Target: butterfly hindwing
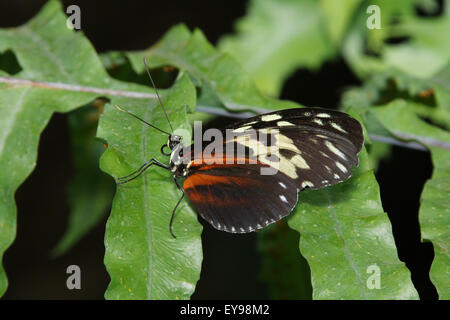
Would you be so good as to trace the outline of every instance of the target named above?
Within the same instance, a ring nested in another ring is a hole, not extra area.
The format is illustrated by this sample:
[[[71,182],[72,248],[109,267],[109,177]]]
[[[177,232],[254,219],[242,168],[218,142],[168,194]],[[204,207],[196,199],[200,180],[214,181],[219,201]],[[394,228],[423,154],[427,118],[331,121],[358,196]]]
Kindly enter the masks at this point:
[[[203,166],[200,170],[196,170],[185,180],[183,187],[188,198],[198,213],[216,229],[236,233],[247,233],[264,227],[269,224],[279,220],[290,213],[297,203],[297,191],[295,182],[281,173],[273,175],[260,175],[259,166],[248,164],[234,166],[226,165]]]

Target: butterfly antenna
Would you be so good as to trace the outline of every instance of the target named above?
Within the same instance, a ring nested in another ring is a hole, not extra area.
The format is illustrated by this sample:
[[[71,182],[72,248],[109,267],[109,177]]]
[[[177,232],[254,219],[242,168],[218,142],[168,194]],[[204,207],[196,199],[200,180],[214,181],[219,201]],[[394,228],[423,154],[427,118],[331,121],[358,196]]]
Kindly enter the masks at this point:
[[[114,107],[120,111],[124,112],[134,117],[144,123],[151,127],[156,129],[163,133],[168,135],[170,136],[171,134],[151,124],[143,119],[132,113],[128,111],[123,109],[117,105],[114,105]]]
[[[162,102],[162,101],[158,92],[155,84],[150,73],[148,65],[146,59],[146,57],[143,58],[145,59],[143,59],[146,71],[150,79],[157,96],[157,97],[162,108],[166,118],[168,122],[172,132],[173,132],[173,128],[167,114]]]

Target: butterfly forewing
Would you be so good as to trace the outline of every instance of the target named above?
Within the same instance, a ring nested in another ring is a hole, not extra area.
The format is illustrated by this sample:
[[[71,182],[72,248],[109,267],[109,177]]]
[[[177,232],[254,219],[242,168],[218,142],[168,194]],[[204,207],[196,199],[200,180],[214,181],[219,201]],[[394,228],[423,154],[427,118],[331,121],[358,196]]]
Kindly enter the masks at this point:
[[[347,180],[351,175],[351,167],[358,164],[358,154],[362,147],[363,141],[362,127],[357,121],[344,113],[318,108],[305,108],[301,109],[290,109],[257,116],[234,124],[227,128],[236,133],[236,137],[223,141],[225,151],[230,145],[234,145],[234,154],[224,153],[218,156],[224,160],[233,160],[212,164],[202,160],[209,156],[202,152],[189,154],[191,162],[188,166],[187,178],[183,186],[189,199],[200,214],[216,228],[230,232],[248,232],[261,228],[282,218],[291,212],[297,201],[297,192],[306,187],[317,189],[335,184]],[[261,168],[274,169],[271,174],[262,174]],[[243,159],[247,160],[240,164],[232,163]],[[245,154],[237,153],[244,148]]]

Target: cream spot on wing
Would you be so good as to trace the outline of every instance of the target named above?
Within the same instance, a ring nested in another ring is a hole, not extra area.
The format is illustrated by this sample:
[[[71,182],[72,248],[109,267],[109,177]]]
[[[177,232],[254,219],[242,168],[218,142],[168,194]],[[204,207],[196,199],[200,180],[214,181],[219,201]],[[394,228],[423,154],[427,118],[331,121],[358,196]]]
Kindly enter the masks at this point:
[[[263,115],[261,118],[262,121],[266,122],[278,120],[282,118],[280,115],[276,114],[270,114],[268,115]]]
[[[324,153],[323,151],[319,151],[321,155],[327,158],[330,158],[328,154]]]
[[[327,138],[325,135],[318,134],[316,134],[316,137],[324,139],[328,139]]]
[[[311,116],[311,113],[309,112],[305,112],[303,113],[305,117],[306,115],[307,117]]]
[[[279,184],[282,188],[287,189],[286,185],[282,182],[279,182]]]
[[[267,146],[257,139],[251,138],[248,136],[240,136],[236,137],[235,141],[240,144],[245,146],[252,150],[254,155],[258,155],[259,160],[277,171],[280,171],[291,178],[294,179],[298,178],[295,165],[285,157],[279,154],[279,148],[295,151],[294,152],[300,153],[300,152],[293,143],[293,141],[287,137],[283,135],[279,134],[275,134],[276,140],[277,138],[278,145]],[[267,158],[269,153],[278,157],[279,161],[273,161]]]
[[[334,122],[329,123],[331,124],[331,126],[339,131],[344,132],[342,133],[346,133],[348,132],[344,130],[341,126]]]
[[[331,171],[330,166],[329,168],[326,164],[325,166],[326,170],[331,173]]]
[[[296,125],[292,123],[287,121],[279,121],[278,120],[277,125],[281,127],[288,126],[294,126]]]
[[[282,201],[286,203],[288,203],[288,202],[285,196],[284,195],[280,195],[279,197],[281,200]]]
[[[323,126],[323,124],[322,120],[318,119],[313,119],[313,122],[317,123],[318,125]]]
[[[308,181],[304,181],[301,186],[303,187],[301,188],[310,187],[314,187],[314,184],[312,182]]]
[[[291,160],[294,164],[296,166],[299,168],[304,169],[310,169],[309,165],[307,163],[303,157],[298,154],[291,158]]]
[[[247,125],[242,127],[241,127],[234,130],[232,131],[235,133],[241,133],[247,130],[253,128],[249,125]]]
[[[292,139],[291,139],[286,136],[281,134],[277,134],[276,137],[278,142],[278,146],[280,149],[284,149],[293,151],[297,153],[301,153],[300,151],[295,145]]]
[[[335,163],[338,168],[343,172],[346,173],[348,171],[346,167],[342,164],[341,163],[336,161],[336,163]]]
[[[324,113],[323,113],[316,114],[316,117],[325,118],[330,118],[331,116],[330,114]]]
[[[347,159],[345,155],[330,142],[329,141],[325,141],[325,145],[327,146],[330,151],[337,155],[341,158],[345,160]]]
[[[294,164],[290,161],[284,157],[280,155],[279,170],[280,171],[286,175],[293,179],[297,179],[298,177],[296,168]]]
[[[272,131],[272,128],[261,128],[263,129],[258,129],[258,132],[262,133],[267,135],[272,133],[273,129]]]
[[[340,176],[339,175],[335,173],[333,177],[336,179],[340,179]]]

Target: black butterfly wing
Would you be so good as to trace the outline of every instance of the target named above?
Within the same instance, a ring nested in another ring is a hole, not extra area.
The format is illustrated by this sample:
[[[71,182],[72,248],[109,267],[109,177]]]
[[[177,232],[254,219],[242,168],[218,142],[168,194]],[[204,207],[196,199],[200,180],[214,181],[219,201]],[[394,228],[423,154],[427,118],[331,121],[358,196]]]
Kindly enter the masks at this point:
[[[280,172],[274,175],[260,175],[260,168],[256,165],[223,165],[221,166],[205,166],[188,176],[183,185],[185,192],[191,203],[196,209],[198,213],[216,229],[236,233],[247,233],[264,227],[287,216],[297,204],[297,190],[295,182]]]
[[[318,108],[305,108],[284,110],[258,116],[238,122],[227,128],[236,132],[237,136],[224,142],[224,150],[232,144],[245,147],[245,154],[234,154],[234,160],[245,158],[249,161],[240,165],[220,164],[207,164],[201,160],[206,154],[193,154],[184,186],[186,194],[200,215],[218,229],[230,232],[247,232],[261,228],[289,214],[297,202],[297,191],[307,187],[318,189],[347,180],[351,175],[351,167],[358,164],[358,155],[363,143],[363,134],[361,125],[354,119],[344,113]],[[261,174],[261,167],[276,169],[272,174]],[[224,154],[219,157],[231,158]]]

